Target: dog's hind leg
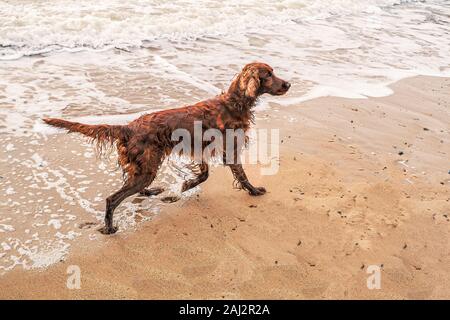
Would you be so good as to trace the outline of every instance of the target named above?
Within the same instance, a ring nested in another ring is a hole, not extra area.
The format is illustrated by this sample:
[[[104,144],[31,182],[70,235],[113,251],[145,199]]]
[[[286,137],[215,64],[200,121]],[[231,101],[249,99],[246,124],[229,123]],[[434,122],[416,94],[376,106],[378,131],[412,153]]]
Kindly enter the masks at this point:
[[[113,215],[114,211],[121,202],[128,197],[142,190],[144,186],[150,184],[156,175],[156,174],[149,174],[143,175],[136,177],[129,177],[127,181],[123,187],[118,191],[113,194],[106,199],[105,226],[99,229],[100,232],[104,234],[112,234],[117,231],[117,227],[113,226]]]
[[[133,163],[128,166],[128,176],[124,185],[121,189],[110,196],[106,200],[105,226],[98,230],[104,234],[111,234],[117,232],[117,227],[113,227],[113,215],[114,211],[121,202],[128,197],[141,191],[146,187],[150,185],[155,178],[159,166],[162,160],[162,155],[157,152],[153,153],[152,150],[146,149],[140,158],[138,163]]]

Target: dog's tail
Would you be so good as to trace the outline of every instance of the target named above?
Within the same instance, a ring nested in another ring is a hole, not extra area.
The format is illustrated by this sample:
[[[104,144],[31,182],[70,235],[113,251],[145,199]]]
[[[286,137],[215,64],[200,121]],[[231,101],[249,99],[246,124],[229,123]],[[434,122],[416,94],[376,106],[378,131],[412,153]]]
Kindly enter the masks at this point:
[[[43,121],[49,125],[59,128],[62,128],[68,130],[68,133],[77,132],[82,134],[92,139],[92,142],[96,142],[100,153],[109,146],[112,146],[115,141],[119,139],[126,141],[129,137],[130,133],[130,129],[126,126],[120,125],[106,125],[108,124],[91,125],[68,121],[60,119],[50,118],[44,118]]]

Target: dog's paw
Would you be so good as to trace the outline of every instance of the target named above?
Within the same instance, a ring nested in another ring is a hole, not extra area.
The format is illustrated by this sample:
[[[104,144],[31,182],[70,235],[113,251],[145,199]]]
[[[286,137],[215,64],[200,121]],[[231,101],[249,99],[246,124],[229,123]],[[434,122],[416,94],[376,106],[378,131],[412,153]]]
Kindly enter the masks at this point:
[[[115,226],[113,227],[109,227],[106,226],[99,228],[98,231],[103,234],[106,235],[108,235],[116,233],[118,229],[119,228]]]
[[[262,195],[266,193],[266,189],[263,187],[256,187],[251,190],[249,190],[249,194],[252,196],[258,196]]]
[[[179,196],[167,196],[162,198],[161,197],[161,201],[167,203],[171,203],[176,202],[182,198]]]

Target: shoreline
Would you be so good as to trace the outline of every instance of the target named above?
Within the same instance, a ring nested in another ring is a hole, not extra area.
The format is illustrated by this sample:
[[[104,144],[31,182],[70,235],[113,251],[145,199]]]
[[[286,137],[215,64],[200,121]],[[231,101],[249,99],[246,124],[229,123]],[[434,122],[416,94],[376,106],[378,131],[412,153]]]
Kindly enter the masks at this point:
[[[273,176],[261,176],[258,167],[252,166],[245,170],[253,184],[266,186],[269,192],[264,197],[254,198],[232,189],[232,175],[226,168],[215,168],[199,193],[186,200],[162,207],[162,212],[139,225],[136,231],[126,231],[110,237],[98,234],[97,241],[90,241],[86,236],[73,246],[66,259],[43,270],[24,271],[17,268],[0,277],[0,298],[50,299],[75,298],[100,299],[132,298],[157,299],[200,299],[204,298],[255,299],[309,299],[314,298],[337,299],[448,299],[450,295],[448,266],[450,262],[447,245],[450,239],[448,206],[450,199],[449,129],[450,117],[450,78],[418,76],[399,81],[390,86],[394,94],[380,98],[354,99],[323,97],[286,107],[271,103],[271,107],[257,114],[257,128],[280,128],[280,172]],[[382,265],[382,289],[369,291],[366,286],[368,265]],[[70,148],[82,148],[74,135],[48,136],[50,143],[65,144],[66,161],[72,158]],[[82,281],[80,290],[66,289],[67,269],[69,265],[79,265]],[[74,169],[81,164],[73,158],[69,166]],[[99,160],[91,158],[85,161],[92,163]],[[94,181],[100,177],[93,172]],[[80,210],[76,205],[71,210]]]

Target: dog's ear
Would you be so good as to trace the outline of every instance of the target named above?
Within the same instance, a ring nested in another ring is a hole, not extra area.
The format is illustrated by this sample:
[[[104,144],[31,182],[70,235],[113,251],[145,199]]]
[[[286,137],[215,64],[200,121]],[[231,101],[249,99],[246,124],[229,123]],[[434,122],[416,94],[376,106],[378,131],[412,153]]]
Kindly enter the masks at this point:
[[[256,75],[253,75],[249,80],[247,84],[247,89],[246,87],[245,95],[248,97],[255,98],[257,97],[258,89],[259,91],[260,81],[257,73],[256,71]]]
[[[256,98],[257,96],[260,85],[259,74],[258,69],[254,68],[250,68],[248,69],[243,71],[242,75],[241,76],[240,87],[242,91],[244,91],[246,97],[252,98]]]

